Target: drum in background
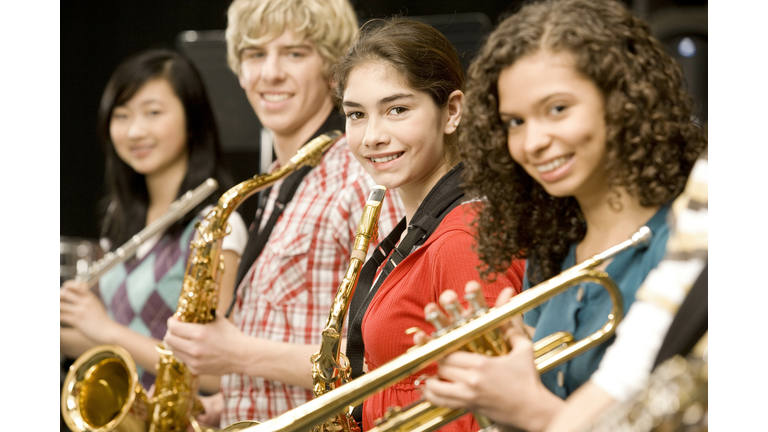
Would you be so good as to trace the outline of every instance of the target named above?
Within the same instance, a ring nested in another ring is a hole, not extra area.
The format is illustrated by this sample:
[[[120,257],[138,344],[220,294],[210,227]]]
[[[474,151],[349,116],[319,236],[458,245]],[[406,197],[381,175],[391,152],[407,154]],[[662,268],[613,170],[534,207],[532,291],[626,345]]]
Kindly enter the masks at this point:
[[[103,252],[97,241],[89,239],[60,236],[60,286],[67,280],[73,279],[77,274],[86,272],[92,263],[103,256]]]
[[[97,241],[89,239],[72,237],[60,236],[60,286],[67,280],[74,279],[77,274],[81,273],[85,273],[94,262],[103,257],[103,252]],[[73,363],[75,359],[70,359],[60,354],[60,391],[69,368]],[[67,431],[69,430],[61,418],[61,431]]]

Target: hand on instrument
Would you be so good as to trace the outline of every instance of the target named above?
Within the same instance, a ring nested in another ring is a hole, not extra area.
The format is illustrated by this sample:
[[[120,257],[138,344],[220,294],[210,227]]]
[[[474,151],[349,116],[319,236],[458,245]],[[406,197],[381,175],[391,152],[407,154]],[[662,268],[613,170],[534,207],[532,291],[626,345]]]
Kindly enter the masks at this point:
[[[533,363],[532,343],[524,333],[511,328],[507,332],[507,338],[514,347],[510,354],[498,357],[493,357],[465,352],[455,352],[439,361],[438,377],[446,381],[435,378],[428,379],[423,390],[424,395],[431,403],[452,408],[463,408],[486,415],[495,421],[502,423],[522,426],[528,411],[522,407],[527,406],[541,390],[545,391]]]
[[[94,293],[84,283],[70,280],[64,283],[60,291],[60,321],[79,330],[88,337],[101,344],[111,343],[110,336],[117,324],[109,318],[102,303]]]
[[[168,329],[164,339],[166,346],[180,359],[187,365],[192,373],[198,375],[204,374],[221,375],[237,371],[234,364],[235,356],[233,351],[238,349],[247,337],[228,320],[224,317],[218,316],[212,321],[204,325],[180,322],[175,315],[167,320]]]
[[[424,307],[425,316],[434,315],[439,322],[441,327],[448,327],[453,323],[454,319],[442,313],[439,306],[435,303],[429,303]],[[508,302],[514,294],[513,288],[505,288],[498,295],[495,305],[497,307],[502,305]],[[413,340],[415,345],[418,346],[425,344],[432,338],[420,329],[414,332]],[[453,302],[458,299],[457,294],[451,290],[447,290],[440,295],[440,304],[445,305]],[[482,288],[478,282],[474,281],[469,281],[465,286],[465,293],[471,293],[480,292]],[[513,318],[511,325],[518,328],[523,328],[523,324],[522,317],[518,316]],[[470,307],[461,312],[462,316],[466,316],[474,311]]]
[[[218,428],[223,411],[224,405],[224,401],[222,393],[220,392],[210,396],[198,396],[199,399],[204,408],[204,412],[196,417],[197,421],[207,426]]]
[[[465,352],[456,352],[449,355],[439,362],[438,377],[427,379],[422,391],[427,400],[435,404],[452,408],[464,408],[487,416],[500,423],[526,427],[535,426],[528,421],[540,418],[529,414],[540,396],[547,402],[549,397],[558,398],[544,389],[534,365],[532,343],[523,328],[522,317],[518,317],[506,326],[505,336],[514,348],[507,356],[493,357]],[[515,292],[508,287],[500,293],[496,302],[496,307],[501,306],[509,301]],[[443,306],[456,299],[455,293],[445,291],[439,300]],[[468,282],[465,288],[466,292],[480,291],[480,285],[476,282]],[[440,310],[436,304],[432,303],[425,307],[425,314]],[[438,318],[444,326],[454,320],[440,313]],[[419,343],[428,338],[423,333],[414,335],[414,342]],[[473,311],[468,309],[461,312],[464,317]],[[545,408],[550,406],[544,403]]]

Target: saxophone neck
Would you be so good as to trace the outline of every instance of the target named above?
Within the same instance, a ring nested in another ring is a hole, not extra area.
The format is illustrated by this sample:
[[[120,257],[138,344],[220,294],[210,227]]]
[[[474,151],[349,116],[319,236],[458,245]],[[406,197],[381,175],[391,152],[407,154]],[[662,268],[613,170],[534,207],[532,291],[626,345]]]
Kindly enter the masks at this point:
[[[353,293],[366,257],[367,251],[371,241],[375,240],[380,212],[387,189],[382,186],[376,186],[370,193],[357,228],[354,245],[348,268],[337,291],[325,328],[322,333],[322,340],[320,350],[312,356],[313,370],[313,378],[317,396],[319,387],[325,388],[335,384],[339,379],[340,374],[344,375],[348,370],[348,365],[341,366],[341,332]]]

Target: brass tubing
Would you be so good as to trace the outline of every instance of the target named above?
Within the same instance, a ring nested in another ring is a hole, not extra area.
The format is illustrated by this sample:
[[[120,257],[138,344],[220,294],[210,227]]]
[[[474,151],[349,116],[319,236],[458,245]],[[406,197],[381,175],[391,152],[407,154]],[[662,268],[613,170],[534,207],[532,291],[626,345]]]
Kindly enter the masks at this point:
[[[607,273],[591,269],[623,250],[648,241],[651,231],[643,226],[632,238],[613,247],[514,297],[507,303],[417,348],[398,357],[357,379],[264,423],[239,430],[255,432],[303,432],[335,415],[343,407],[359,404],[369,396],[423,369],[430,364],[461,348],[484,333],[498,328],[515,316],[533,308],[580,282],[607,279]],[[623,314],[623,305],[617,288],[611,295],[614,305],[609,321],[594,335],[576,343],[574,347],[563,351],[536,367],[541,371],[555,366],[557,361],[565,361],[579,354],[576,350],[583,350],[609,337]]]

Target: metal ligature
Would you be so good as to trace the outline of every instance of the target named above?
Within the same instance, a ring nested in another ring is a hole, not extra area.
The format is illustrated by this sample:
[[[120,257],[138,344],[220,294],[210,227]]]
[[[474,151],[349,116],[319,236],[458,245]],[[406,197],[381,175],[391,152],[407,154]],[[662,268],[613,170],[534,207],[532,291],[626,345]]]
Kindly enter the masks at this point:
[[[197,432],[207,430],[197,423],[195,418],[202,408],[196,396],[197,377],[161,343],[156,348],[160,355],[156,376],[154,396],[149,400],[133,378],[136,374],[134,365],[127,352],[120,356],[109,354],[115,347],[98,347],[84,354],[76,363],[88,369],[84,371],[71,368],[62,391],[62,413],[69,427],[76,432],[96,431],[101,432],[121,431],[182,432],[190,426]],[[227,220],[244,200],[280,180],[301,166],[319,164],[324,152],[334,144],[343,133],[334,131],[318,137],[305,144],[289,162],[275,172],[256,176],[237,185],[223,194],[216,205],[201,222],[196,225],[197,234],[189,246],[191,250],[175,315],[183,322],[207,323],[213,320],[218,299],[219,283],[225,270],[221,253],[223,238],[229,233]],[[97,403],[100,398],[90,398],[86,395],[95,393],[112,393],[116,402],[105,411]],[[94,364],[87,356],[103,359]],[[101,372],[102,365],[109,365],[109,369]],[[130,397],[135,393],[142,393],[141,397]],[[129,403],[135,400],[140,403]]]
[[[375,242],[378,232],[378,221],[386,190],[383,186],[377,185],[370,193],[365,205],[355,236],[355,240],[348,268],[339,286],[322,335],[322,341],[319,351],[311,356],[314,397],[319,397],[349,382],[351,374],[350,364],[345,354],[341,352],[341,334],[347,312],[362,268],[365,261],[370,243]],[[315,427],[312,432],[360,432],[359,427],[350,413],[352,406],[342,412],[343,407],[335,416]],[[229,432],[235,432],[260,423],[247,420],[234,423],[223,430]]]
[[[569,360],[605,341],[612,335],[623,315],[623,305],[620,292],[607,273],[593,269],[625,249],[647,243],[652,233],[647,227],[643,227],[631,238],[517,295],[504,305],[494,308],[454,329],[449,331],[346,384],[284,414],[266,422],[249,427],[223,430],[259,432],[301,432],[306,431],[328,420],[346,407],[363,402],[367,397],[402,380],[452,352],[463,349],[472,344],[485,345],[501,336],[492,334],[513,318],[543,303],[552,297],[581,282],[594,282],[602,285],[608,292],[613,302],[613,306],[603,327],[591,335],[579,341],[568,341],[568,335],[554,337],[556,341],[549,345],[555,347],[536,360],[536,368],[541,372],[549,370],[561,363]],[[461,415],[465,411],[451,410],[458,412],[435,418],[419,418],[409,426],[411,430],[433,430]],[[398,412],[392,412],[388,420],[398,422]],[[427,409],[428,417],[435,413],[432,409]],[[384,422],[378,428],[386,427]],[[491,331],[490,338],[485,337]]]

